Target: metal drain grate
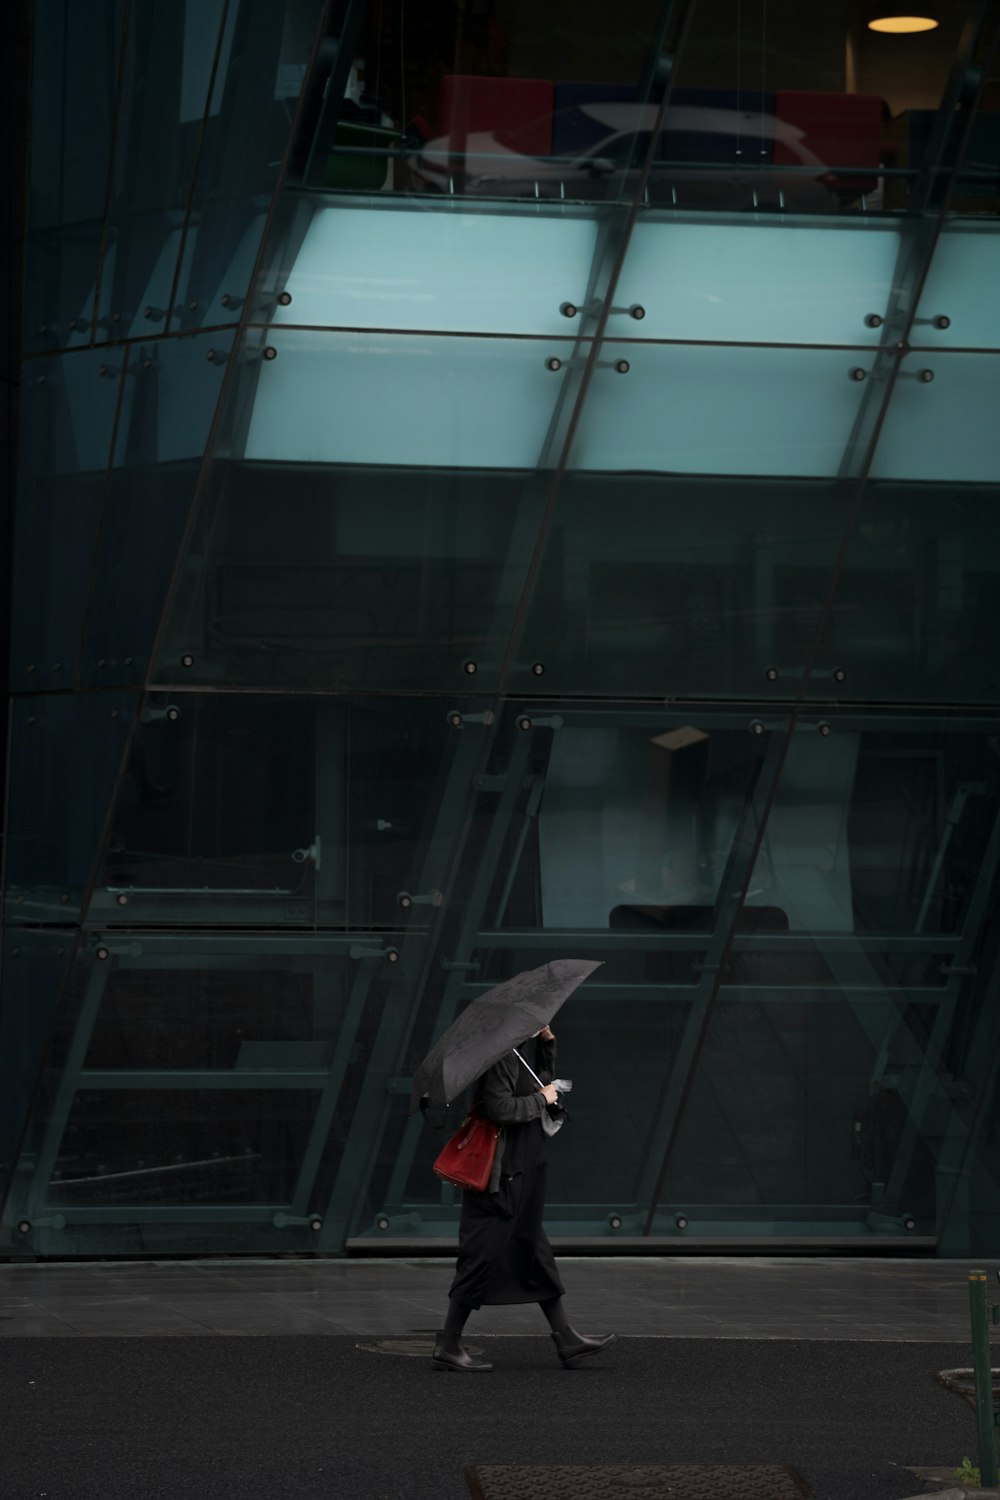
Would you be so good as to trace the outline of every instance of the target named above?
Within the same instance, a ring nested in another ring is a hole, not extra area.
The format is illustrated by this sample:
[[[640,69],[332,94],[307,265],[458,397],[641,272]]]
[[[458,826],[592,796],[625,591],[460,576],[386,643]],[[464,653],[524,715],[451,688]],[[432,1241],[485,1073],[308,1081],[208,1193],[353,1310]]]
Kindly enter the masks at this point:
[[[357,1344],[357,1348],[364,1351],[430,1359],[433,1352],[435,1340],[434,1336],[426,1337],[415,1336],[394,1338],[390,1337],[370,1340]],[[484,1354],[483,1348],[467,1341],[463,1341],[465,1349],[478,1358]]]
[[[572,1465],[550,1466],[498,1465],[466,1467],[465,1474],[472,1500],[807,1500],[813,1493],[794,1469],[776,1465],[703,1464],[679,1464],[671,1465]]]

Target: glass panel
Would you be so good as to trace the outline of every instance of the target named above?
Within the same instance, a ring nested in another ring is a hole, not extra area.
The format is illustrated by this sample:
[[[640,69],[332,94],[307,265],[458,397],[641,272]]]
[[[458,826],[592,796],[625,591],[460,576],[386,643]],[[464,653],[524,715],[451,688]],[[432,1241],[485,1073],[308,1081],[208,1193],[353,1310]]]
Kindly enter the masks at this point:
[[[596,219],[577,210],[461,212],[451,204],[372,208],[341,204],[316,208],[284,289],[289,301],[276,307],[272,323],[279,328],[283,324],[390,330],[532,334],[564,339],[570,330],[560,309],[565,302],[584,302],[597,236]],[[406,242],[405,264],[400,261],[400,244]]]
[[[438,704],[402,700],[349,704],[322,700],[163,694],[147,700],[116,805],[108,850],[90,909],[102,922],[357,928],[382,927],[402,920],[401,892],[423,889],[412,883],[457,735]],[[435,911],[431,901],[414,904],[409,921],[425,927]]]
[[[898,228],[887,225],[830,224],[820,227],[806,221],[704,222],[649,216],[634,228],[616,299],[624,308],[640,306],[644,315],[631,331],[633,337],[702,342],[878,345],[880,334],[864,321],[870,313],[884,314],[901,242]],[[608,333],[625,331],[613,317]]]
[[[472,684],[464,664],[476,663],[475,685],[487,690],[498,670],[541,511],[542,493],[517,474],[453,471],[241,464],[215,466],[191,548],[199,564],[182,574],[156,673],[159,682],[201,682],[286,687],[364,687],[378,683],[394,689],[465,689]]]
[[[795,736],[751,880],[751,896],[781,912],[790,934],[805,933],[836,988],[837,1018],[829,1017],[828,996],[768,993],[776,979],[783,990],[795,975],[786,967],[753,975],[756,1005],[736,1011],[725,1003],[737,975],[727,970],[698,1075],[705,1119],[693,1097],[667,1182],[659,1224],[681,1212],[697,1232],[699,1219],[726,1216],[705,1190],[704,1129],[716,1122],[707,1143],[732,1159],[738,1178],[733,1201],[809,1202],[812,1191],[826,1204],[850,1154],[868,1189],[840,1203],[865,1200],[864,1222],[873,1233],[935,1233],[951,1209],[953,1149],[968,1140],[967,1069],[969,1028],[976,1011],[969,959],[979,948],[1000,854],[1000,782],[989,735],[955,731],[946,719],[936,734],[930,725],[853,731],[834,722],[830,736]],[[812,1143],[826,1138],[830,1166]]]
[[[538,462],[558,393],[559,376],[546,367],[546,357],[560,355],[565,359],[570,345],[553,340],[542,348],[532,341],[492,339],[482,344],[458,338],[281,331],[270,338],[277,357],[263,360],[245,452],[247,459],[349,464],[424,465],[435,467],[531,468]]]
[[[194,497],[204,448],[214,418],[232,346],[232,333],[220,331],[191,338],[157,340],[132,351],[133,400],[118,426],[113,467],[103,499],[101,525],[95,545],[89,588],[88,610],[80,648],[82,681],[89,685],[142,681],[176,558],[177,550]]]
[[[135,0],[129,10],[122,66],[116,140],[105,229],[108,253],[103,263],[98,298],[98,335],[104,337],[141,336],[155,333],[169,311],[182,248],[185,211],[202,144],[202,118],[206,109],[211,66],[220,45],[225,0],[162,6],[151,0]]]
[[[114,118],[123,8],[113,0],[99,0],[83,8],[69,0],[41,0],[33,7],[32,70],[32,106],[24,326],[26,352],[39,352],[90,341],[103,232],[102,224],[115,124]]]
[[[878,478],[948,481],[953,484],[995,482],[1000,475],[1000,456],[992,423],[1000,359],[990,355],[915,351],[905,359],[893,392],[872,465],[872,474]],[[947,445],[941,440],[944,433],[948,434]]]
[[[101,511],[120,397],[126,388],[122,353],[84,351],[25,364],[22,386],[19,481],[15,530],[11,665],[15,690],[63,688],[73,681],[90,584],[89,564],[99,533]]]
[[[178,267],[171,328],[193,329],[231,322],[245,302],[269,206],[289,142],[315,34],[325,9],[321,0],[229,0],[222,29],[217,73],[203,122],[196,176],[190,196],[183,252]],[[208,82],[204,47],[190,48],[191,107],[198,87]],[[189,2],[187,28],[202,26],[201,6]]]
[[[694,6],[685,44],[674,68],[672,102],[691,111],[666,154],[674,159],[716,163],[715,207],[724,206],[721,186],[729,177],[731,199],[739,183],[751,207],[750,189],[766,207],[781,193],[785,207],[850,214],[907,209],[911,182],[923,163],[926,146],[912,120],[938,108],[959,45],[963,24],[973,7],[964,3],[938,6],[933,30],[904,38],[871,30],[863,7],[782,7],[711,0]],[[698,125],[698,118],[715,112],[715,126]]]
[[[949,224],[939,237],[922,294],[912,341],[930,350],[949,347],[1000,348],[1000,287],[995,272],[1000,245],[995,227]]]
[[[512,680],[514,690],[538,691],[531,663],[543,665],[545,691],[592,694],[617,692],[669,697],[790,695],[796,688],[818,623],[821,600],[846,520],[850,490],[830,482],[711,478],[569,475],[564,482]]]
[[[639,89],[659,11],[657,0],[626,0],[615,11],[614,24],[582,24],[578,8],[563,0],[532,9],[507,3],[458,10],[444,0],[432,0],[417,13],[369,7],[335,127],[319,130],[320,179],[329,191],[406,192],[496,197],[582,196],[589,199],[620,195],[623,175],[615,169],[630,159],[636,122],[610,129],[590,112],[613,103],[635,115]]]
[[[602,348],[603,367],[595,375],[586,415],[574,452],[573,465],[579,469],[666,470],[674,473],[763,474],[832,477],[838,473],[858,412],[862,382],[850,377],[860,361],[848,351],[681,346],[607,341]]]
[[[253,1244],[278,1251],[317,1248],[322,1222],[318,1214],[344,1142],[383,1007],[387,980],[397,973],[380,938],[326,939],[321,953],[314,939],[215,935],[192,946],[190,940],[133,931],[126,940],[86,938],[53,1025],[30,1126],[28,1150],[6,1207],[6,1222],[17,1224],[24,1249],[71,1253],[156,1249],[187,1242],[209,1250]]]
[[[50,1027],[69,962],[72,943],[66,931],[8,926],[4,935],[4,1002],[0,1009],[0,1057],[17,1062],[5,1074],[4,1088],[0,1091],[0,1198],[6,1190],[8,1176],[26,1120],[36,1076],[42,1061]]]
[[[821,699],[836,691],[858,701],[913,703],[991,703],[996,701],[996,663],[1000,642],[995,569],[1000,553],[995,487],[923,482],[902,484],[878,482],[867,486],[860,520],[845,555],[810,694]],[[789,608],[819,599],[826,580],[826,559],[801,554],[797,577],[788,573],[784,593]],[[834,672],[842,673],[840,690],[831,683]]]
[[[10,919],[68,922],[77,913],[93,865],[137,699],[129,694],[111,692],[98,695],[52,695],[16,699],[11,718],[11,746],[6,875],[6,901]]]

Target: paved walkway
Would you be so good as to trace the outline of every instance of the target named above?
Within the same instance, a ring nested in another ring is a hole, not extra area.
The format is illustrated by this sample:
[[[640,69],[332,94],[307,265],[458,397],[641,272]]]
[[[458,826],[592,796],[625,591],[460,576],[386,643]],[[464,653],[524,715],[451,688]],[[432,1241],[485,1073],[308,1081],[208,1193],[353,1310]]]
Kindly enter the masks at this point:
[[[0,1265],[0,1336],[290,1334],[398,1336],[439,1327],[451,1277],[451,1262],[438,1260],[368,1260],[346,1261],[206,1260],[175,1262],[91,1262]],[[984,1263],[887,1259],[665,1258],[564,1258],[561,1263],[571,1315],[578,1324],[617,1330],[620,1335],[645,1337],[967,1342],[969,1336],[967,1270]],[[483,1308],[470,1327],[481,1333],[512,1335],[545,1332],[536,1307]],[[1000,1301],[1000,1287],[994,1282],[988,1295]]]
[[[432,1371],[427,1355],[446,1300],[451,1264],[439,1261],[225,1261],[0,1265],[0,1406],[5,1418],[0,1470],[2,1500],[336,1500],[469,1500],[466,1465],[762,1464],[794,1466],[819,1500],[898,1500],[924,1492],[914,1466],[943,1466],[947,1474],[976,1451],[973,1413],[936,1379],[937,1371],[970,1364],[965,1262],[751,1259],[563,1259],[573,1319],[584,1329],[618,1331],[620,1343],[579,1371],[562,1371],[535,1307],[485,1309],[470,1323],[470,1342],[489,1352],[495,1372],[474,1380],[446,1378]]]

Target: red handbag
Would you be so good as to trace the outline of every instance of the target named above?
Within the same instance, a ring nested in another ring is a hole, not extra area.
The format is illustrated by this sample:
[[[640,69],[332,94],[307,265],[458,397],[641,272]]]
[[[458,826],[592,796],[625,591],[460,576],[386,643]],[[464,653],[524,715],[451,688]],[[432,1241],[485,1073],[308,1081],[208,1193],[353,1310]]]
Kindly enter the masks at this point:
[[[444,1146],[433,1164],[433,1170],[440,1178],[451,1185],[474,1191],[483,1191],[488,1187],[493,1169],[500,1127],[474,1109],[466,1118],[460,1128]]]

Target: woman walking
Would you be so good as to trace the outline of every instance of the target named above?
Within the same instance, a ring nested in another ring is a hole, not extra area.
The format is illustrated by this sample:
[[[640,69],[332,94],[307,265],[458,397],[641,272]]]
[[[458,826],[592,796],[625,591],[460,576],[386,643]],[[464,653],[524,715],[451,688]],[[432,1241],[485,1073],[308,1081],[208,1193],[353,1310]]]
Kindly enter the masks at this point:
[[[437,1337],[433,1354],[434,1369],[472,1373],[492,1370],[492,1364],[469,1354],[460,1338],[471,1311],[482,1306],[538,1302],[547,1320],[562,1364],[567,1369],[611,1344],[616,1336],[590,1337],[577,1333],[568,1322],[562,1303],[564,1290],[543,1225],[547,1164],[547,1136],[542,1119],[558,1102],[558,1092],[550,1080],[541,1086],[514,1050],[509,1052],[483,1074],[476,1084],[475,1099],[489,1119],[501,1127],[492,1179],[485,1192],[464,1191],[459,1232],[459,1253],[444,1327]],[[555,1035],[548,1026],[538,1033],[537,1066],[540,1078],[551,1080],[555,1072]]]

